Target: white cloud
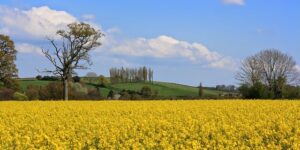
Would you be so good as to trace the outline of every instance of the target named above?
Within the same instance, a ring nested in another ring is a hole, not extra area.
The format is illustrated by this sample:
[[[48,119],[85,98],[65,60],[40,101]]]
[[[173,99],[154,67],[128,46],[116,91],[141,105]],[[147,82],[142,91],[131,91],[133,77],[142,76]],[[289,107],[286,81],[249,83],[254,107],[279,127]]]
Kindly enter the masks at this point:
[[[296,65],[295,68],[296,71],[300,73],[300,66],[298,65]]]
[[[185,41],[181,41],[169,36],[164,35],[149,39],[145,38],[141,38],[120,40],[118,36],[114,35],[122,32],[117,28],[112,28],[103,32],[107,34],[104,39],[101,39],[104,44],[101,49],[109,51],[112,54],[132,56],[140,57],[144,56],[156,58],[172,58],[185,59],[193,63],[203,64],[208,67],[230,69],[234,69],[235,63],[231,58],[224,56],[217,52],[209,50],[207,47],[200,43],[190,43]],[[11,34],[23,35],[31,37],[42,38],[49,36],[55,37],[55,34],[58,29],[64,29],[68,24],[78,20],[79,19],[64,11],[53,10],[46,6],[38,7],[34,7],[28,10],[11,9],[0,5],[0,31]],[[41,55],[42,53],[40,48],[31,44],[26,43],[16,44],[17,50],[21,53],[35,53]],[[82,17],[86,19],[92,19],[96,16],[90,15],[83,15]],[[120,63],[129,65],[128,62],[117,60],[111,63]],[[101,29],[97,24],[89,23],[97,29]],[[225,1],[229,3],[229,0]]]
[[[93,20],[97,17],[96,16],[92,14],[86,14],[82,15],[82,17],[83,19],[88,21]]]
[[[7,32],[15,32],[14,34],[18,34],[14,31],[16,30],[24,32],[20,34],[26,33],[32,36],[41,38],[40,37],[44,38],[46,36],[54,36],[57,30],[59,29],[63,29],[65,28],[67,24],[77,21],[75,17],[64,11],[59,11],[51,9],[50,8],[46,6],[38,7],[34,7],[29,10],[26,10],[12,9],[4,6],[0,6],[0,19],[2,26],[2,30],[6,29],[4,30]]]
[[[111,53],[139,57],[144,56],[158,58],[179,58],[179,59],[183,58],[188,60],[194,63],[203,63],[210,67],[217,68],[234,69],[235,63],[231,58],[223,56],[217,52],[209,50],[208,48],[203,45],[199,43],[190,43],[185,41],[181,41],[169,36],[162,35],[156,38],[149,39],[143,38],[139,38],[131,40],[126,40],[116,43],[116,42],[110,45],[107,42],[105,49],[110,51]]]
[[[37,46],[27,43],[22,43],[18,44],[17,42],[16,46],[16,50],[21,53],[34,53],[39,55],[43,55],[41,48]]]
[[[245,0],[222,0],[223,3],[228,4],[241,5],[245,5]]]

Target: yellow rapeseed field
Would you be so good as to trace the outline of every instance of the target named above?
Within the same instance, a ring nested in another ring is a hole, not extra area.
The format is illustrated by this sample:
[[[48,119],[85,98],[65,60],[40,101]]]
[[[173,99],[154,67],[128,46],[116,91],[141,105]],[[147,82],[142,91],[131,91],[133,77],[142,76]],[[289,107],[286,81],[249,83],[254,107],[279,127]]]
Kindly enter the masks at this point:
[[[90,101],[46,102],[39,101],[29,102],[0,102],[0,149],[95,149],[300,149],[300,101],[255,101],[229,100],[211,101],[207,100],[205,101],[102,101],[98,102]]]

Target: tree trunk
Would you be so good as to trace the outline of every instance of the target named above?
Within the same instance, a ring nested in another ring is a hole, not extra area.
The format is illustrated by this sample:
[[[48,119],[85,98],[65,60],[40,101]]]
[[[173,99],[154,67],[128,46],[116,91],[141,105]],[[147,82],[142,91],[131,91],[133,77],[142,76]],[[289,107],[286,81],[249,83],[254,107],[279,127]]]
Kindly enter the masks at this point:
[[[63,79],[64,95],[64,100],[67,101],[68,101],[68,80],[67,79]]]

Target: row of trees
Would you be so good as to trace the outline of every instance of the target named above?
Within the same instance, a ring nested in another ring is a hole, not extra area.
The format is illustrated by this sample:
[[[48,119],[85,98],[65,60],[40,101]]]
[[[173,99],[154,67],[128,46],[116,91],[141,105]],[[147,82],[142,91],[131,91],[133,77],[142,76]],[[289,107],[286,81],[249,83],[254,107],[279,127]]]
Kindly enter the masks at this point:
[[[145,67],[135,68],[127,68],[121,67],[123,68],[112,68],[109,70],[110,74],[110,79],[112,83],[127,82],[135,82],[142,81],[147,82],[145,81],[153,82],[153,70],[144,66]]]

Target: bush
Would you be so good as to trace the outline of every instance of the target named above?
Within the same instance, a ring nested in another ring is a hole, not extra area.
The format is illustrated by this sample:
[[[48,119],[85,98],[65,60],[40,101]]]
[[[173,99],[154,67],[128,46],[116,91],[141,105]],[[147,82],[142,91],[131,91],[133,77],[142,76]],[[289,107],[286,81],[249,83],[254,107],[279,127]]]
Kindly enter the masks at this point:
[[[291,86],[289,86],[289,85],[285,87],[283,93],[283,98],[288,99],[299,99],[300,97],[300,89],[299,87]]]
[[[0,91],[0,100],[13,100],[14,90],[6,88],[1,88]]]
[[[17,91],[20,89],[20,86],[17,80],[13,79],[4,79],[3,82],[4,86],[9,89],[11,89]]]
[[[99,83],[100,87],[107,87],[110,82],[110,80],[106,78],[102,75],[100,75],[99,78]]]
[[[69,90],[73,92],[77,92],[81,93],[85,95],[88,93],[88,90],[86,86],[82,83],[70,83],[69,86],[70,87]]]
[[[38,86],[33,85],[29,85],[26,90],[25,93],[27,96],[29,100],[38,100],[40,98],[39,93],[40,87]]]
[[[38,80],[42,80],[43,77],[41,75],[37,75],[36,78]]]
[[[28,97],[24,94],[19,92],[15,92],[13,95],[13,99],[16,100],[28,100]]]
[[[152,95],[152,91],[150,87],[148,86],[144,86],[143,88],[142,86],[141,93],[142,97],[146,98],[150,98]]]
[[[107,96],[108,99],[113,99],[113,98],[115,94],[116,93],[112,90],[110,90]]]
[[[58,81],[60,79],[58,77],[54,76],[45,76],[40,80],[51,81]]]
[[[242,85],[239,89],[240,93],[242,94],[243,98],[248,99],[263,99],[271,98],[275,97],[271,94],[273,93],[269,93],[266,87],[266,86],[259,82],[258,82],[253,85],[254,86]]]
[[[101,99],[101,95],[99,91],[100,90],[94,89],[96,88],[92,88],[88,90],[87,98],[90,100],[97,100]]]
[[[74,76],[73,79],[74,82],[76,83],[80,82],[81,78],[78,76]]]
[[[63,98],[63,86],[61,82],[53,82],[49,83],[49,84],[45,86],[40,88],[39,93],[41,101],[42,100],[62,100]]]
[[[136,93],[132,94],[131,95],[131,100],[141,100],[142,98],[142,96]]]
[[[131,93],[130,95],[127,91],[123,90],[120,94],[121,95],[120,99],[123,100],[130,100],[131,98]]]

